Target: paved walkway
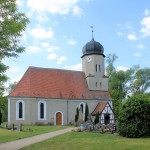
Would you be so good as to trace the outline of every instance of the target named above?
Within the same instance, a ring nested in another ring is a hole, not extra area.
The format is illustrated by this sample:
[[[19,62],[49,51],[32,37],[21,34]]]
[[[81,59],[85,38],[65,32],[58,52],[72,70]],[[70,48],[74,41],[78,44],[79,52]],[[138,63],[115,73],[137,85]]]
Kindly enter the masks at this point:
[[[33,144],[38,142],[43,141],[45,140],[53,137],[59,135],[72,131],[74,128],[66,128],[68,129],[64,129],[52,132],[39,135],[31,137],[18,140],[4,143],[2,144],[0,144],[0,150],[17,150],[23,147]]]

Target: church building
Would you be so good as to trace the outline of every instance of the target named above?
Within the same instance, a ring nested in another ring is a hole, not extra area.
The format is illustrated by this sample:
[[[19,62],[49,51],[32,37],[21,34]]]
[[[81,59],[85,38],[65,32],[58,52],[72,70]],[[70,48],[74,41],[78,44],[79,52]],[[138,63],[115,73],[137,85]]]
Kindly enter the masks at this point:
[[[83,54],[81,58],[82,58],[82,71],[77,71],[57,69],[49,68],[29,67],[16,87],[8,96],[8,122],[11,124],[24,124],[29,125],[40,124],[63,125],[74,124],[75,120],[76,108],[82,109],[82,117],[84,122],[85,116],[85,107],[87,103],[89,109],[89,113],[94,117],[98,112],[100,115],[99,120],[101,124],[105,124],[114,123],[114,116],[112,108],[112,100],[108,91],[108,78],[105,74],[105,65],[104,60],[105,58],[103,45],[93,39],[85,45],[82,50]]]

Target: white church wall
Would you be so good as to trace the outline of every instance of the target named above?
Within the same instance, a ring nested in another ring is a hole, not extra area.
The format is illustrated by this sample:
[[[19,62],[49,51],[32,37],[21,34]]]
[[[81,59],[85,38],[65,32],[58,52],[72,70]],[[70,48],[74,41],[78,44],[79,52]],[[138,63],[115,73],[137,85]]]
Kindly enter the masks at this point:
[[[55,121],[54,114],[59,111],[63,113],[63,124],[66,125],[70,123],[68,122],[74,123],[75,116],[76,112],[76,108],[79,107],[79,104],[84,103],[86,104],[87,102],[89,109],[89,113],[93,113],[92,112],[95,108],[100,100],[76,100],[54,99],[50,99],[32,98],[9,98],[11,108],[10,106],[9,120],[10,118],[9,122],[12,123],[19,124],[17,123],[28,124],[38,124],[42,123],[45,124],[52,123],[50,124],[55,124]],[[16,102],[19,100],[23,100],[25,104],[25,116],[24,120],[16,120]],[[39,120],[38,117],[38,105],[39,101],[45,101],[46,103],[46,111],[45,118],[47,119]]]

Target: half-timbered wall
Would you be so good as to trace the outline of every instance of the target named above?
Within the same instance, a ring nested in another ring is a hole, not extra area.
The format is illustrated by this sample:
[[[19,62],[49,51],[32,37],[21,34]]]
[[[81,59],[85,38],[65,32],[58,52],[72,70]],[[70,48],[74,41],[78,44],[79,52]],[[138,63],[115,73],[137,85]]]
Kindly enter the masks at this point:
[[[114,121],[114,114],[109,104],[106,104],[106,105],[102,112],[100,116],[100,122],[101,124],[105,124],[105,115],[109,115],[110,119],[110,123],[112,123],[113,125]]]

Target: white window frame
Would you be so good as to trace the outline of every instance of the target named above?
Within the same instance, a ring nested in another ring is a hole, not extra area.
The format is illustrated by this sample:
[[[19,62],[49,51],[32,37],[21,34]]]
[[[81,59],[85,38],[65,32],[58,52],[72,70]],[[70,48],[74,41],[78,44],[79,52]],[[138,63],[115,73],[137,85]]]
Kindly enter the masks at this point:
[[[79,105],[79,111],[82,104],[83,106],[83,122],[85,119],[85,105],[87,105],[83,102],[82,101]]]
[[[22,100],[18,100],[16,103],[16,120],[25,120],[25,102]],[[20,101],[22,104],[22,118],[19,118],[19,105]]]
[[[47,105],[46,107],[46,101],[39,101],[38,104],[38,120],[46,120],[46,114],[47,110],[46,112]],[[44,118],[40,118],[40,106],[42,102],[44,105]]]

